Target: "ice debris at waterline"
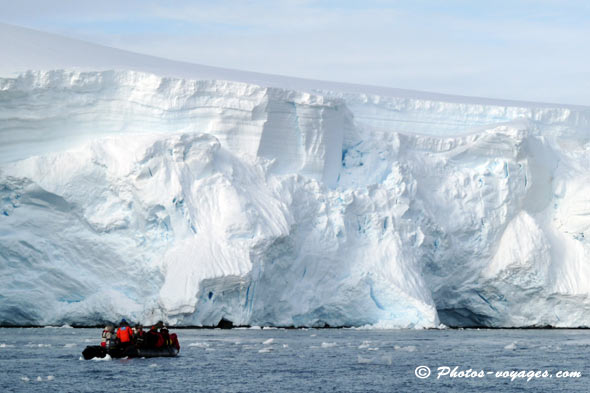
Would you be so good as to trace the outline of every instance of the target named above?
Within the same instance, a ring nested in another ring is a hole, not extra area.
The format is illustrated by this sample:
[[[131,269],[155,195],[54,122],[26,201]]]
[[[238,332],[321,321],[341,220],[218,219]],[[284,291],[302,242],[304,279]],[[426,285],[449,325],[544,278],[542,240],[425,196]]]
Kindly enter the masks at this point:
[[[345,91],[342,86],[302,91],[240,82],[164,77],[140,71],[30,71],[0,80],[0,270],[4,281],[0,305],[0,324],[94,324],[123,317],[148,323],[161,319],[177,325],[216,325],[224,318],[236,325],[281,326],[373,326],[379,328],[419,328],[449,325],[527,326],[531,325],[590,326],[590,108],[457,98],[453,100]]]

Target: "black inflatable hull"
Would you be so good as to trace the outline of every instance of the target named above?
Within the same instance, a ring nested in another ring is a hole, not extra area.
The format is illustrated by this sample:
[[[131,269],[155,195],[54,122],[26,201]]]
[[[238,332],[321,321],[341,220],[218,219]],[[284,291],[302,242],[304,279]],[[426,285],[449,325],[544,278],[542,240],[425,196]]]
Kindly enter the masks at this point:
[[[115,348],[107,350],[101,346],[87,346],[82,353],[84,359],[88,360],[94,358],[104,358],[107,354],[114,358],[122,358],[126,357],[131,358],[142,358],[165,357],[172,357],[177,356],[179,350],[173,347],[155,348],[137,348],[132,346],[125,348]]]

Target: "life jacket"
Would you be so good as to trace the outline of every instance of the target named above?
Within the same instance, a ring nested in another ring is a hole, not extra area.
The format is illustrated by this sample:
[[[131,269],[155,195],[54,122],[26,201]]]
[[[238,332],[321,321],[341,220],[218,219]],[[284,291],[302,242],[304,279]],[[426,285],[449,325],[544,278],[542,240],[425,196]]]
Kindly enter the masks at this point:
[[[139,330],[136,330],[133,336],[135,343],[138,347],[143,347],[144,345],[145,337],[145,333],[143,330],[137,329]]]
[[[147,347],[152,348],[159,348],[163,346],[164,344],[164,339],[161,334],[157,332],[156,328],[151,328],[146,334],[145,339],[145,343]]]
[[[173,347],[174,347],[178,350],[180,350],[180,347],[178,339],[176,334],[174,333],[173,332],[170,336],[170,339]]]
[[[162,335],[163,341],[163,345],[165,346],[169,346],[172,344],[169,333],[167,329],[161,329],[160,332],[161,337]]]
[[[117,331],[117,337],[121,343],[130,343],[132,338],[132,336],[131,329],[127,326],[121,326]]]
[[[157,337],[156,348],[160,348],[164,346],[165,345],[165,341],[164,338],[161,333],[157,333]]]

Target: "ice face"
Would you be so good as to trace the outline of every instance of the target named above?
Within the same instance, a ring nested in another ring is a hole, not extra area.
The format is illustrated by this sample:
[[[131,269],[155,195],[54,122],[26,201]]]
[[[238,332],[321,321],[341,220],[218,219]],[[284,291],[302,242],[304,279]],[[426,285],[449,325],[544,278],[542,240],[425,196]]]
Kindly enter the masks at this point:
[[[2,165],[3,209],[2,226],[4,271],[10,282],[1,316],[8,323],[75,321],[84,323],[127,316],[138,320],[165,319],[173,323],[215,325],[223,316],[237,324],[315,326],[341,326],[385,322],[394,327],[434,326],[438,323],[433,302],[417,271],[415,255],[403,249],[406,238],[394,229],[410,225],[402,216],[405,209],[389,199],[407,200],[403,187],[377,187],[380,197],[374,198],[365,189],[340,191],[330,189],[322,171],[293,173],[275,167],[280,157],[266,158],[237,143],[228,143],[227,148],[214,135],[185,132],[101,137],[76,149],[32,157]],[[340,155],[331,157],[328,166],[339,168]],[[316,104],[319,118],[331,108]],[[305,147],[291,146],[295,152],[306,158]],[[348,121],[350,115],[344,111],[336,123]],[[388,216],[389,228],[382,228],[382,216]],[[310,108],[307,121],[312,121],[314,114]],[[379,228],[378,236],[371,233],[374,226]],[[369,213],[382,203],[378,213]],[[321,146],[328,139],[317,138]],[[292,123],[280,123],[285,129]]]
[[[315,326],[437,327],[441,322],[453,325],[526,326],[530,325],[589,326],[589,219],[590,109],[586,108],[392,94],[392,90],[362,92],[318,82],[316,89],[287,89],[249,82],[180,78],[135,71],[83,71],[63,70],[27,72],[0,79],[0,271],[4,281],[0,302],[1,324],[92,324],[123,317],[148,323],[161,319],[184,325],[215,325],[223,318],[246,325]]]
[[[29,72],[18,77],[2,79],[0,89],[8,103],[0,109],[4,142],[0,148],[1,163],[73,147],[101,136],[154,133],[165,134],[181,132],[210,133],[216,136],[224,146],[233,151],[274,160],[273,170],[277,173],[300,173],[333,186],[337,179],[339,158],[341,154],[343,130],[351,127],[351,117],[341,101],[314,95],[225,81],[197,81],[158,77],[154,75],[134,72],[81,72],[63,71]]]

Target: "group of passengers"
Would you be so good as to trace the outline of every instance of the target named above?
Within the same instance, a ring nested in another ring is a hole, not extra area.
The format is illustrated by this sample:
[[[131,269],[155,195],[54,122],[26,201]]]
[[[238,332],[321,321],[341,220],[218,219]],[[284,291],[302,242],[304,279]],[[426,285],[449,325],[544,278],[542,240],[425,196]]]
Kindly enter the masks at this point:
[[[170,334],[167,328],[161,320],[151,327],[148,331],[144,331],[142,324],[136,324],[132,329],[125,319],[122,319],[116,331],[113,325],[108,324],[102,332],[102,339],[101,346],[107,349],[115,347],[124,348],[131,346],[144,349],[156,349],[173,346],[179,349],[179,345],[176,334]]]

